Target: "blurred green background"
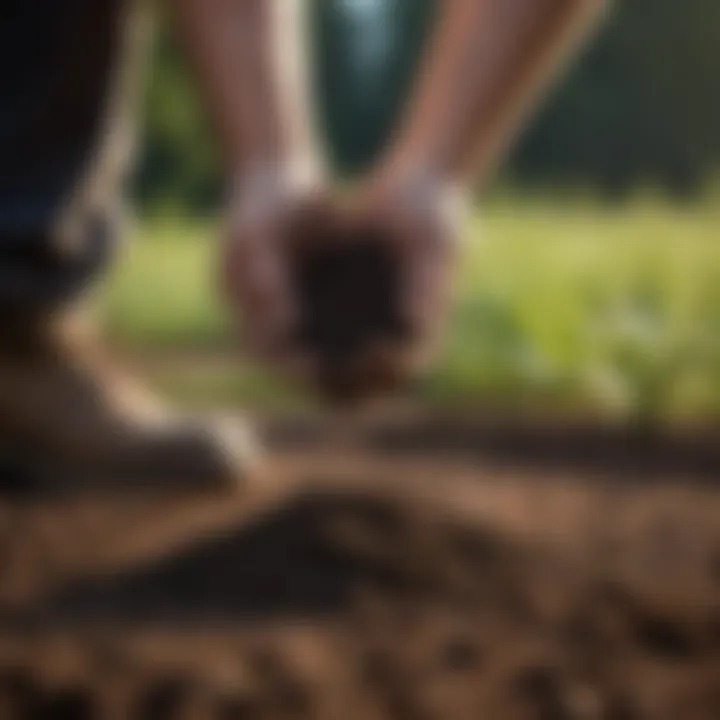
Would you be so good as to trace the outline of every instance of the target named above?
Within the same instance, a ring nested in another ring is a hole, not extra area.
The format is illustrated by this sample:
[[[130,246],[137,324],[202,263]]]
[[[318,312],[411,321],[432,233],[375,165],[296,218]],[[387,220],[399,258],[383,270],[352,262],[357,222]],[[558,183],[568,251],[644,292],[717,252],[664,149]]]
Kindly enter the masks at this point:
[[[638,185],[664,188],[676,196],[692,197],[720,165],[720,3],[715,0],[615,0],[599,37],[554,92],[510,162],[506,177],[522,185],[582,184],[606,195],[620,196]],[[309,30],[313,38],[316,85],[327,135],[338,167],[353,170],[366,166],[389,133],[403,100],[436,9],[435,0],[311,0],[313,11]],[[217,195],[217,175],[211,149],[185,70],[166,33],[156,43],[145,129],[145,153],[136,182],[137,195],[145,207],[176,202],[202,209]]]
[[[416,393],[428,402],[500,407],[533,406],[552,412],[576,411],[606,414],[645,423],[715,418],[720,412],[720,182],[720,4],[715,0],[618,0],[595,44],[549,98],[495,186],[468,224],[468,261],[464,264],[458,300],[442,362]],[[105,304],[112,337],[138,355],[173,358],[161,374],[168,387],[191,398],[285,403],[291,395],[274,380],[242,366],[231,353],[231,337],[212,290],[213,217],[219,195],[217,166],[210,139],[180,55],[162,28],[155,47],[144,129],[144,151],[133,186],[143,220],[138,236],[112,282]],[[432,0],[315,0],[311,21],[317,97],[337,172],[359,172],[370,163],[390,133],[413,76],[413,70],[436,9]]]

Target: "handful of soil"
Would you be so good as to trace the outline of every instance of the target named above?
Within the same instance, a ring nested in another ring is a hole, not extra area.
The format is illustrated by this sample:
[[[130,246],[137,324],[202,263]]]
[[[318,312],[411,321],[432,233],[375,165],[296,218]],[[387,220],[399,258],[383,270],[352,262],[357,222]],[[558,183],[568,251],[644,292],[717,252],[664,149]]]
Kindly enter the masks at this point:
[[[329,234],[305,245],[296,262],[296,289],[302,305],[298,340],[320,363],[319,389],[331,400],[341,402],[355,401],[368,392],[394,381],[373,357],[378,348],[396,345],[407,338],[407,329],[398,310],[399,262],[376,232],[358,230],[344,235]]]

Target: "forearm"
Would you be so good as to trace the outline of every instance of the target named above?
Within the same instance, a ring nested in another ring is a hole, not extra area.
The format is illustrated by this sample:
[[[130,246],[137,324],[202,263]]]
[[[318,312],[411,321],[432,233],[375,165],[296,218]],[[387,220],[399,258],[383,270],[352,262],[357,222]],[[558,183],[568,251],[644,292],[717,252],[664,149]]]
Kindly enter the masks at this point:
[[[308,166],[318,164],[311,119],[303,13],[304,0],[171,0],[170,4],[206,103],[228,172],[235,173],[245,167],[292,163]]]
[[[556,74],[563,61],[579,45],[599,13],[604,0],[446,0],[439,27],[424,60],[418,85],[388,164],[392,172],[411,166],[456,182],[466,183],[473,179],[484,180],[496,166],[540,95]]]

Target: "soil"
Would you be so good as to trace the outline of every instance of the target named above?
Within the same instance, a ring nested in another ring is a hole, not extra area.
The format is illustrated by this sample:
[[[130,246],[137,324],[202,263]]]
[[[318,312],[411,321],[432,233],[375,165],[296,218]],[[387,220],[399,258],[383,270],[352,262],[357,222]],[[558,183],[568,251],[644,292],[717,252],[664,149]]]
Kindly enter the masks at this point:
[[[378,379],[367,377],[367,367],[377,365],[368,358],[374,347],[396,346],[406,340],[407,332],[399,315],[397,294],[399,283],[399,265],[381,238],[367,232],[358,231],[338,237],[331,235],[325,239],[313,237],[314,242],[305,243],[298,255],[296,284],[301,302],[302,313],[299,343],[321,363],[318,377],[322,379],[322,390],[331,400],[350,402],[363,394],[368,383],[377,384]],[[373,288],[368,296],[367,288]]]
[[[368,426],[343,433],[275,430],[276,460],[264,486],[232,495],[127,495],[0,500],[0,718],[286,718],[316,720],[588,719],[711,720],[720,717],[720,487],[713,472],[694,474],[664,460],[665,444],[638,446],[636,462],[627,462],[627,447],[596,441],[592,463],[575,452],[547,463],[536,456],[494,452],[485,430],[474,436],[469,426],[435,428],[409,423],[389,430]]]

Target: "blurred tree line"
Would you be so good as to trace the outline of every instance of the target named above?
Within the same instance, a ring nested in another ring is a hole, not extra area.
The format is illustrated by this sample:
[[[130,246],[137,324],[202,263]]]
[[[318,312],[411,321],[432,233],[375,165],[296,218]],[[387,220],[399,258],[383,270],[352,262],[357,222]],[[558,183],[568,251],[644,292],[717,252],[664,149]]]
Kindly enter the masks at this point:
[[[620,194],[637,185],[661,186],[680,196],[690,196],[720,167],[720,2],[716,0],[618,0],[596,42],[549,99],[511,159],[508,174],[514,183],[537,185],[578,183],[608,193]],[[432,24],[437,0],[315,0],[310,21],[316,90],[331,155],[340,171],[358,171],[367,165],[388,137],[412,82],[416,62]],[[178,200],[202,207],[218,195],[218,180],[212,146],[181,58],[166,33],[161,32],[155,50],[155,64],[149,91],[143,160],[136,179],[136,192],[147,204]]]

